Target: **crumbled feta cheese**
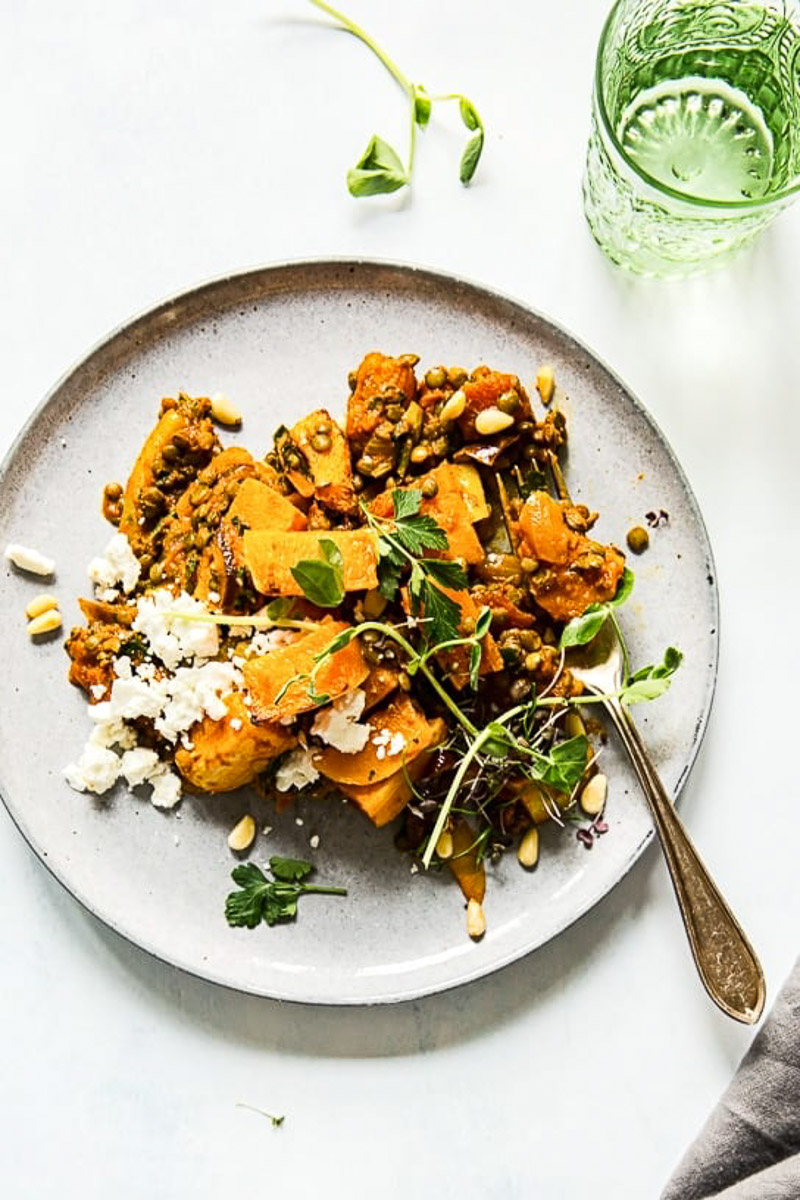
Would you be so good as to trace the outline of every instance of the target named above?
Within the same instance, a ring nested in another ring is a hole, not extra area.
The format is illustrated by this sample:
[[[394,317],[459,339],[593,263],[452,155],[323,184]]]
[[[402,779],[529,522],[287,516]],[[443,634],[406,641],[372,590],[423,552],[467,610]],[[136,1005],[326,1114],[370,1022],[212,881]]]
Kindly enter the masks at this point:
[[[106,690],[106,685],[101,683],[97,683],[90,686],[90,693],[92,697],[98,700],[104,697]]]
[[[387,728],[376,731],[372,737],[372,744],[378,747],[386,747],[390,744],[391,734]]]
[[[387,756],[392,757],[398,755],[405,749],[407,743],[404,735],[399,730],[392,735],[387,748]]]
[[[137,614],[132,627],[146,639],[153,654],[172,670],[183,660],[198,658],[213,658],[219,650],[219,638],[217,626],[212,623],[190,618],[208,615],[207,607],[184,591],[176,598],[166,587],[153,591],[139,601]],[[168,614],[177,613],[186,614],[190,619],[175,618]]]
[[[124,750],[133,748],[136,744],[136,736],[134,730],[127,726],[121,719],[99,719],[95,725],[88,740],[89,744],[109,749],[114,747],[118,747]],[[98,704],[89,708],[90,715],[94,720],[96,712],[104,705]]]
[[[300,748],[289,753],[285,756],[276,771],[275,776],[275,786],[278,791],[285,792],[292,788],[302,788],[318,779],[320,774],[313,765],[311,753],[307,750]]]
[[[118,678],[130,679],[133,675],[133,667],[129,657],[123,655],[114,660],[113,665],[114,674]]]
[[[154,751],[141,747],[136,747],[125,751],[120,760],[120,772],[125,778],[130,787],[135,787],[145,782],[150,778],[160,765],[158,756]]]
[[[181,798],[181,779],[164,765],[160,771],[151,775],[150,780],[152,787],[151,802],[156,808],[168,809],[174,807]]]
[[[265,656],[278,647],[290,644],[298,638],[295,631],[280,629],[256,632],[251,638],[248,648],[252,657]]]
[[[52,576],[55,570],[55,561],[44,555],[36,549],[13,543],[8,543],[5,548],[5,557],[19,569],[38,576]]]
[[[112,750],[90,743],[85,747],[77,763],[68,765],[64,771],[65,778],[73,789],[81,792],[88,791],[101,795],[113,787],[119,776],[120,766],[120,759]]]
[[[241,670],[245,665],[247,660],[240,655],[233,655],[231,660],[234,666]]]
[[[365,707],[366,695],[362,689],[354,689],[317,713],[310,732],[336,749],[348,754],[355,753],[363,749],[370,737],[370,725],[361,725],[357,723]]]
[[[232,718],[230,721],[230,726],[233,730],[238,731],[242,730],[243,723],[240,718]]]
[[[379,760],[384,760],[386,756],[387,751],[387,747],[382,744],[377,747],[376,752],[376,758]]]
[[[309,844],[312,849],[318,849],[320,842],[320,836],[314,833],[309,840]]]
[[[96,586],[98,596],[104,600],[115,600],[118,596],[117,587],[127,594],[132,592],[136,586],[141,572],[140,564],[133,552],[125,534],[117,532],[109,541],[102,555],[92,559],[88,567],[89,576]]]
[[[208,598],[210,602],[215,604],[219,603],[220,599],[220,595],[217,591],[209,590],[208,594]]]

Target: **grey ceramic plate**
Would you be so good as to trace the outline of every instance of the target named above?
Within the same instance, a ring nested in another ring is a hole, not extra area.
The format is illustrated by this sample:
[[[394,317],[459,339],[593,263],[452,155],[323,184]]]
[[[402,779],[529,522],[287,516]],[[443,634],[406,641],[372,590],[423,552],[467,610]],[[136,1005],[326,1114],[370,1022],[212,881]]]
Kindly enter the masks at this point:
[[[75,597],[87,592],[86,565],[110,534],[98,511],[103,482],[124,478],[165,393],[226,391],[246,415],[240,438],[252,451],[266,450],[273,428],[316,405],[343,413],[349,372],[369,349],[418,353],[423,364],[489,362],[531,381],[538,363],[553,362],[572,433],[568,475],[575,498],[601,510],[598,537],[619,543],[648,510],[666,510],[670,522],[653,532],[651,550],[637,562],[637,588],[625,616],[635,662],[650,662],[670,643],[680,644],[686,660],[669,694],[636,716],[670,793],[677,797],[698,749],[713,694],[717,649],[717,601],[710,550],[698,509],[679,466],[648,414],[617,379],[577,340],[527,308],[479,287],[431,272],[386,264],[321,262],[262,269],[213,282],[167,302],[109,337],[58,385],[27,426],[4,464],[0,486],[0,539],[32,544],[58,559],[57,587],[68,627],[80,619]],[[491,870],[487,898],[488,934],[479,945],[467,940],[461,895],[449,879],[410,873],[408,859],[394,851],[391,830],[377,831],[347,805],[302,802],[278,819],[252,794],[184,801],[177,813],[164,814],[121,789],[105,804],[71,791],[61,777],[61,768],[79,754],[90,728],[81,696],[66,684],[66,658],[60,642],[32,647],[17,618],[38,584],[6,568],[0,574],[5,697],[0,730],[0,789],[13,818],[42,861],[77,899],[119,933],[162,959],[210,980],[253,993],[305,1002],[349,1004],[398,1001],[448,988],[492,971],[545,943],[602,898],[633,865],[653,832],[632,776],[613,743],[603,752],[611,786],[607,815],[611,831],[588,853],[570,832],[547,831],[540,867],[530,876],[510,860]],[[347,885],[349,899],[308,897],[296,924],[273,929],[229,930],[221,914],[232,862],[225,835],[247,809],[275,830],[253,848],[257,860],[276,852],[308,856],[310,835],[321,837],[313,857],[322,879]]]

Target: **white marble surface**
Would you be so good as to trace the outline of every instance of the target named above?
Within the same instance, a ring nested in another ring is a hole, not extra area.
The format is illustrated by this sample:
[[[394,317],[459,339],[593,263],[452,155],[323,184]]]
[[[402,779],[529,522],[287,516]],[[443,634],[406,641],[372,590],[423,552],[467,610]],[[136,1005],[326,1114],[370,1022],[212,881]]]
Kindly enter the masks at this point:
[[[108,330],[167,294],[228,270],[300,256],[357,255],[399,259],[451,270],[516,295],[575,330],[639,392],[670,440],[697,491],[717,558],[723,617],[719,691],[706,743],[683,800],[683,816],[763,958],[773,997],[796,955],[798,919],[794,682],[799,660],[791,616],[800,579],[796,546],[800,277],[800,209],[786,214],[751,252],[721,273],[685,284],[640,283],[611,270],[592,244],[583,221],[579,194],[594,51],[606,5],[602,0],[513,2],[352,0],[351,8],[410,73],[433,89],[469,91],[490,135],[480,175],[466,192],[455,177],[463,134],[452,114],[421,138],[414,195],[357,202],[347,196],[342,175],[374,129],[399,142],[406,132],[403,99],[362,46],[328,28],[305,3],[121,0],[41,0],[37,5],[8,4],[0,14],[3,135],[0,443],[5,448],[51,383]],[[99,926],[40,868],[4,814],[0,818],[0,1026],[2,1031],[0,1192],[9,1198],[215,1198],[251,1191],[326,1197],[535,1197],[539,1200],[655,1197],[753,1036],[716,1013],[695,978],[664,868],[652,850],[605,902],[555,942],[500,975],[447,995],[389,1009],[338,1011],[285,1006],[227,993],[156,963]],[[238,1102],[286,1114],[280,1130]]]

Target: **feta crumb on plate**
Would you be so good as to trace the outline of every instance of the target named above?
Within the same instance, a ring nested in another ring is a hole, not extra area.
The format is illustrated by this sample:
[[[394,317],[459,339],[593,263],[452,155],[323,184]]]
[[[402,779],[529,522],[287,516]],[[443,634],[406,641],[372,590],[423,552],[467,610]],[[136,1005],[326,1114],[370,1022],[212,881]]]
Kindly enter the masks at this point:
[[[285,792],[293,788],[301,788],[319,779],[319,773],[314,766],[310,750],[300,748],[289,753],[282,760],[275,773],[275,786],[278,791]]]
[[[134,589],[139,579],[141,568],[139,561],[134,554],[125,534],[117,532],[109,541],[102,555],[94,558],[89,562],[88,571],[89,577],[96,586],[96,594],[102,600],[112,601],[118,598],[118,589],[129,595]]]
[[[77,763],[68,765],[64,771],[64,776],[71,787],[75,790],[83,792],[88,791],[101,795],[112,788],[120,774],[120,757],[112,750],[89,742],[85,747]]]
[[[357,688],[338,699],[318,713],[311,728],[311,733],[334,748],[344,753],[355,753],[363,749],[369,740],[371,730],[369,725],[357,724],[366,704],[366,694],[362,689]]]

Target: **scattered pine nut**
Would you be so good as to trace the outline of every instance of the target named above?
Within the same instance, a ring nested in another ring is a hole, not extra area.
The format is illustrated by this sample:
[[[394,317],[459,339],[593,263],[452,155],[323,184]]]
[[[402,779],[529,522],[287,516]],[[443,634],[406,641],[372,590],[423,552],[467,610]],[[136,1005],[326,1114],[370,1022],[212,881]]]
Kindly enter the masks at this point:
[[[454,421],[458,419],[462,416],[466,406],[466,396],[463,390],[459,389],[452,394],[445,403],[439,415],[441,421],[446,423]]]
[[[486,929],[486,921],[484,912],[481,903],[475,899],[470,899],[467,908],[467,930],[470,937],[475,940],[479,940],[484,936]]]
[[[555,386],[555,379],[553,365],[546,364],[541,366],[538,371],[536,377],[536,388],[544,405],[549,405],[553,397]]]
[[[210,397],[212,418],[225,426],[236,427],[242,425],[242,415],[226,394],[219,392]]]
[[[449,859],[453,856],[454,850],[454,844],[452,835],[450,831],[445,828],[440,835],[436,844],[436,853],[439,858],[445,860]]]
[[[539,856],[539,835],[537,827],[533,826],[525,834],[521,840],[518,848],[517,855],[519,863],[527,869],[531,869],[536,866]]]
[[[59,608],[59,601],[57,597],[46,593],[41,593],[32,599],[26,607],[26,617],[30,620],[37,617],[50,610]]]
[[[567,714],[564,721],[564,731],[568,738],[586,735],[586,729],[583,721],[579,713],[574,710],[570,710]]]
[[[241,852],[247,850],[254,841],[256,834],[256,828],[255,819],[249,814],[245,814],[228,835],[228,847],[235,852]]]
[[[606,802],[608,787],[608,781],[605,774],[599,772],[590,778],[583,788],[580,795],[580,806],[588,816],[596,816],[602,813]]]
[[[479,412],[475,419],[475,429],[477,433],[486,436],[501,432],[515,423],[513,415],[506,413],[495,407],[491,407]]]
[[[60,612],[55,609],[50,609],[30,621],[27,627],[28,633],[31,637],[36,637],[51,633],[61,628],[62,624],[62,620]]]
[[[26,547],[15,543],[8,543],[5,549],[5,557],[19,569],[35,575],[45,577],[54,575],[55,570],[55,561],[33,548]]]

